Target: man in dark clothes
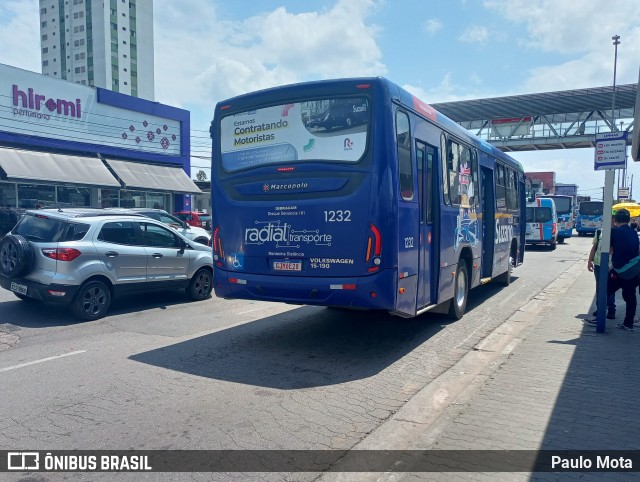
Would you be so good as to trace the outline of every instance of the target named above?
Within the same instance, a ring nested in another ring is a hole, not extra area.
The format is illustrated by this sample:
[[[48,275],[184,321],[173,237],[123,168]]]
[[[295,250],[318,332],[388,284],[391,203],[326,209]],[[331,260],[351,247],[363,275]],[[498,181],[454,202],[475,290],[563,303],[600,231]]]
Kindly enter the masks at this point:
[[[638,285],[638,277],[628,280],[623,279],[616,274],[614,270],[622,267],[632,259],[638,255],[640,244],[637,232],[629,226],[630,214],[628,210],[624,209],[620,209],[615,213],[614,222],[616,226],[611,232],[611,262],[613,269],[609,274],[608,287],[608,295],[617,292],[618,289],[622,289],[622,296],[626,305],[624,323],[617,326],[621,329],[626,330],[633,330],[633,322],[637,305],[635,290]]]

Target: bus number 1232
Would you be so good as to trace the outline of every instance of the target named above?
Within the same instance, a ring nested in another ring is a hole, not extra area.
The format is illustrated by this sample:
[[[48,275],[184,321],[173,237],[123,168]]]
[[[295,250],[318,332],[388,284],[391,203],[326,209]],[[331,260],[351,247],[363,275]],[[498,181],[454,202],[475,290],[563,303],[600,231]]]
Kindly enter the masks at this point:
[[[351,210],[337,210],[335,211],[331,210],[329,211],[324,211],[324,218],[325,222],[351,222]]]

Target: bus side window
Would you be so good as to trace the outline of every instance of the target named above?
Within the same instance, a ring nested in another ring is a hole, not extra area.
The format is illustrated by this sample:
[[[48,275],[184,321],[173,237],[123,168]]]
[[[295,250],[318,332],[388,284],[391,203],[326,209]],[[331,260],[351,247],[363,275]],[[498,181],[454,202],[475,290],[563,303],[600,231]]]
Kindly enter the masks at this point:
[[[446,205],[450,204],[449,189],[448,159],[448,143],[444,134],[441,135],[441,155],[442,177],[442,183],[444,202]]]
[[[496,200],[497,208],[503,210],[506,208],[506,195],[505,174],[505,170],[504,166],[500,164],[496,164]]]
[[[518,206],[517,189],[517,185],[516,172],[508,167],[506,170],[506,202],[508,210],[516,210]]]
[[[447,154],[449,175],[449,191],[451,202],[454,205],[466,204],[468,200],[464,198],[460,183],[462,175],[460,171],[463,167],[463,163],[461,159],[461,154],[462,146],[456,142],[452,141],[449,141]]]
[[[412,200],[414,192],[413,183],[414,185],[412,159],[411,159],[409,118],[407,114],[399,111],[396,115],[396,126],[397,154],[398,162],[400,191],[401,195],[404,200]]]

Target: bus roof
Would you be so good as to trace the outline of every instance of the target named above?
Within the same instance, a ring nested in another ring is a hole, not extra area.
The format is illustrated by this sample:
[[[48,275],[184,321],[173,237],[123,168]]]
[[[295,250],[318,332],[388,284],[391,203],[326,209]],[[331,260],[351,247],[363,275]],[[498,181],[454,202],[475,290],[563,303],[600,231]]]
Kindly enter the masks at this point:
[[[352,88],[355,92],[364,91],[372,85],[376,85],[383,89],[389,96],[417,114],[429,119],[446,130],[491,155],[524,172],[524,168],[518,161],[484,140],[477,137],[403,88],[383,77],[356,77],[352,78],[346,78],[310,81],[273,87],[243,94],[217,103],[215,112],[217,117],[226,110],[240,111],[254,108],[256,101],[263,101],[266,96],[273,102],[288,101],[303,93],[315,96],[331,95],[338,89]]]

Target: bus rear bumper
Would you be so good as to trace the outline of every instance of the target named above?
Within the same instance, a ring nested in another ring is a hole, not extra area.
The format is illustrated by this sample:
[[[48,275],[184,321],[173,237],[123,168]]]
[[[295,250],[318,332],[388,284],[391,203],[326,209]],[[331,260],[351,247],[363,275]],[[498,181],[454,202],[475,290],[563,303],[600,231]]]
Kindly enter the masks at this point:
[[[395,306],[395,294],[397,283],[397,270],[383,270],[376,274],[358,277],[332,278],[314,278],[298,276],[283,276],[261,275],[230,272],[216,268],[214,274],[214,288],[216,296],[223,298],[257,300],[312,305],[393,310]]]

